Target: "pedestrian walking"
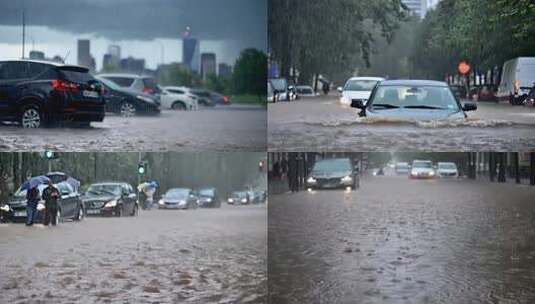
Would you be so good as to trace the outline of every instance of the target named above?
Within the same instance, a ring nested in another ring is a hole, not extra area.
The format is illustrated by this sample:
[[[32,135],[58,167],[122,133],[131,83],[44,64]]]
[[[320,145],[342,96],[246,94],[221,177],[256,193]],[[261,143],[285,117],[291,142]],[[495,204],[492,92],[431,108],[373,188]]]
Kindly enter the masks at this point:
[[[286,179],[287,177],[288,167],[288,163],[286,159],[286,157],[283,157],[281,161],[281,166],[280,164],[281,170],[281,179]]]
[[[37,187],[34,187],[27,189],[26,200],[27,198],[27,204],[26,208],[27,214],[26,226],[32,226],[34,222],[36,216],[37,210],[37,206],[39,199],[39,191]]]
[[[52,180],[48,180],[48,185],[43,191],[42,197],[45,202],[45,209],[44,226],[48,226],[50,222],[54,227],[58,221],[57,216],[58,207],[57,203],[59,196],[60,198],[60,193],[58,189],[54,186]]]

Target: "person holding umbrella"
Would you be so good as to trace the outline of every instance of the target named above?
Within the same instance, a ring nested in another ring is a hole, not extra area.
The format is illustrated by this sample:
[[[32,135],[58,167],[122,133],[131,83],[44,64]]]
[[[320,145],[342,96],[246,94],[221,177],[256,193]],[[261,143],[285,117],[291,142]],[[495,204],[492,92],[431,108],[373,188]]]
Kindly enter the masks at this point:
[[[48,180],[48,185],[43,191],[42,197],[45,202],[45,210],[44,225],[47,226],[51,222],[54,227],[57,221],[57,212],[58,208],[57,205],[57,201],[60,195],[59,191],[53,184],[52,180]]]
[[[42,184],[49,183],[47,182],[51,180],[45,176],[39,176],[35,177],[30,177],[21,187],[22,190],[26,190],[26,195],[27,203],[26,207],[27,215],[26,226],[32,226],[34,222],[35,218],[37,214],[37,207],[40,197],[38,186]]]

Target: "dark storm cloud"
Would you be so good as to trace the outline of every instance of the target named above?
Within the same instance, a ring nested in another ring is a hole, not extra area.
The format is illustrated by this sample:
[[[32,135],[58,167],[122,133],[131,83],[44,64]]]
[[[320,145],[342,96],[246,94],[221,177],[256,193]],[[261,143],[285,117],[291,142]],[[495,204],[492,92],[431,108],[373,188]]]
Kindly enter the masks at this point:
[[[95,33],[106,38],[128,40],[132,39],[149,40],[155,38],[178,38],[186,26],[191,26],[193,35],[201,39],[222,40],[235,40],[242,44],[265,48],[267,34],[267,0],[46,0],[27,0],[11,1],[1,0],[0,5],[0,25],[20,25],[22,6],[26,7],[27,23],[31,25],[45,26],[58,30],[78,34]]]

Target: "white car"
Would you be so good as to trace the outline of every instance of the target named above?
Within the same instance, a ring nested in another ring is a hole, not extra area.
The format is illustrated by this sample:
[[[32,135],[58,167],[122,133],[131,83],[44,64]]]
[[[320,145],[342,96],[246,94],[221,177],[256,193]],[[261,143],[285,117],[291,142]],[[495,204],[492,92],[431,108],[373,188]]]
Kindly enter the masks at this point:
[[[365,105],[369,99],[372,91],[376,84],[386,79],[379,77],[351,77],[345,84],[343,88],[341,87],[338,88],[338,92],[342,94],[340,98],[340,103],[344,105],[350,106],[353,100],[362,100],[362,103]]]
[[[459,176],[458,170],[456,164],[452,162],[439,162],[437,165],[437,175],[442,178],[449,177],[453,177],[455,178]]]
[[[301,97],[316,97],[320,95],[319,93],[315,92],[311,86],[303,85],[297,85],[296,88],[297,95]]]
[[[433,165],[432,161],[426,160],[414,160],[411,167],[411,171],[409,177],[413,179],[431,179],[435,177],[436,175]]]
[[[191,92],[189,88],[185,87],[166,86],[160,89],[162,90],[161,97],[161,104],[163,108],[177,110],[198,110],[198,104],[197,97]]]

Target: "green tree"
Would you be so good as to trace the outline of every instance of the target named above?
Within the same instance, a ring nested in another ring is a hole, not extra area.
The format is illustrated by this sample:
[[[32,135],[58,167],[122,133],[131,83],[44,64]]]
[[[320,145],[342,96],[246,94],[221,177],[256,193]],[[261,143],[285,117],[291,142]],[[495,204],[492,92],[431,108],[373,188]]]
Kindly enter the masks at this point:
[[[267,71],[267,56],[261,51],[254,49],[247,49],[242,51],[235,64],[232,80],[233,88],[233,92],[236,94],[252,94],[260,96],[266,95]]]

